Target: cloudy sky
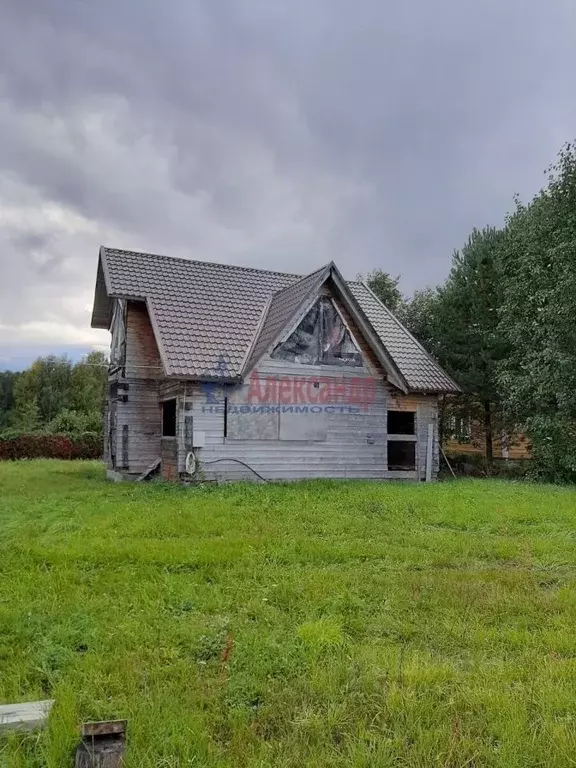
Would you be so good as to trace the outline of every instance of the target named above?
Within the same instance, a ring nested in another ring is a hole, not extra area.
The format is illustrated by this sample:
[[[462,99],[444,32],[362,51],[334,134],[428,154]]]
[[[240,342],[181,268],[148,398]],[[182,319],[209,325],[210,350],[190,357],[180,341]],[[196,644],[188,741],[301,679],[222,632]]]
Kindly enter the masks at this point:
[[[291,271],[308,271],[333,258],[347,277],[377,267],[400,274],[405,293],[445,278],[453,249],[461,244],[473,226],[501,224],[516,192],[528,200],[544,182],[543,172],[563,143],[576,135],[576,105],[573,82],[576,65],[576,5],[573,0],[359,0],[17,0],[0,0],[0,367],[17,367],[41,352],[66,351],[74,355],[94,345],[107,345],[107,333],[88,328],[98,244]]]

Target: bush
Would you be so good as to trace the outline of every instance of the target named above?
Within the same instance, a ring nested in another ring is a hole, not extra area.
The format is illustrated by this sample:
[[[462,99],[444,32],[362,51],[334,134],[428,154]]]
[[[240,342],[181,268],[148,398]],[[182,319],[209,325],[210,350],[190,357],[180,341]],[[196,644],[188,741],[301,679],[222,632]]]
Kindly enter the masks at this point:
[[[477,454],[454,453],[447,456],[453,471],[457,476],[476,477],[498,477],[510,479],[517,479],[524,478],[530,475],[532,468],[532,459],[517,460],[494,458],[492,467],[489,471],[484,455]],[[442,457],[440,470],[441,478],[448,478],[452,476]]]
[[[81,413],[75,410],[68,409],[64,409],[46,426],[46,431],[51,434],[81,435],[88,432],[95,433],[102,433],[103,419],[102,415],[99,411],[95,411],[88,413]]]
[[[20,435],[4,436],[0,437],[0,460],[11,460],[41,458],[70,459],[99,459],[102,454],[102,440],[100,435],[88,434],[76,436],[40,434],[18,434]]]
[[[534,476],[539,479],[559,484],[576,482],[576,420],[564,414],[554,414],[530,417],[527,422],[527,431],[532,442],[534,459]]]

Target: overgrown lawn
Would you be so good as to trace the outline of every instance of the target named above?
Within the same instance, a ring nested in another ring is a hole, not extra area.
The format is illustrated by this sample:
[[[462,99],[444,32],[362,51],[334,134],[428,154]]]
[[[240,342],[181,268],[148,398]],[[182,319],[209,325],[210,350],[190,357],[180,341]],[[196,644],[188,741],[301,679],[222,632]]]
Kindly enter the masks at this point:
[[[115,485],[106,483],[99,463],[32,461],[0,464],[0,704],[52,697],[57,701],[47,730],[37,735],[0,738],[0,766],[70,766],[80,722],[91,719],[128,718],[128,768],[231,767],[447,766],[556,767],[576,765],[576,490],[491,481],[461,481],[430,486],[352,482],[311,482],[289,485],[243,485],[186,489],[161,484]]]

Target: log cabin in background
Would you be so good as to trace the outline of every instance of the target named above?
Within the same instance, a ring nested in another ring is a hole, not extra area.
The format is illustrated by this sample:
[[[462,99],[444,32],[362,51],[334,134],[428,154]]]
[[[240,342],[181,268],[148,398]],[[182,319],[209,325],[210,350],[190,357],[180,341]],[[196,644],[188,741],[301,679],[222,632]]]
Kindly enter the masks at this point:
[[[93,327],[110,329],[112,340],[105,422],[105,458],[111,479],[136,478],[157,468],[168,479],[226,480],[249,479],[284,480],[310,478],[435,479],[439,468],[438,397],[460,391],[457,385],[362,282],[346,282],[333,262],[305,276],[110,249],[100,248],[92,323]]]
[[[486,436],[484,424],[469,413],[458,415],[450,414],[445,419],[443,433],[443,447],[448,457],[465,456],[486,457]],[[525,461],[532,458],[531,445],[529,440],[520,430],[501,430],[493,435],[492,444],[493,460]]]

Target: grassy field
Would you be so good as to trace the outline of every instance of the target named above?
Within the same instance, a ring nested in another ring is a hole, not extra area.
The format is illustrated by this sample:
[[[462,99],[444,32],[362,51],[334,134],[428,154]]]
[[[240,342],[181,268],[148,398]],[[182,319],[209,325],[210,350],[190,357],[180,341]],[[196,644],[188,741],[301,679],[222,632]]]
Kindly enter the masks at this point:
[[[127,767],[138,768],[189,766],[215,767],[464,766],[567,766],[576,764],[576,490],[489,481],[462,481],[433,485],[316,482],[287,486],[238,486],[185,489],[162,485],[107,485],[98,463],[37,462],[0,464],[0,703],[54,697],[57,703],[47,730],[39,735],[0,739],[0,766],[69,766],[81,720],[129,718]]]

